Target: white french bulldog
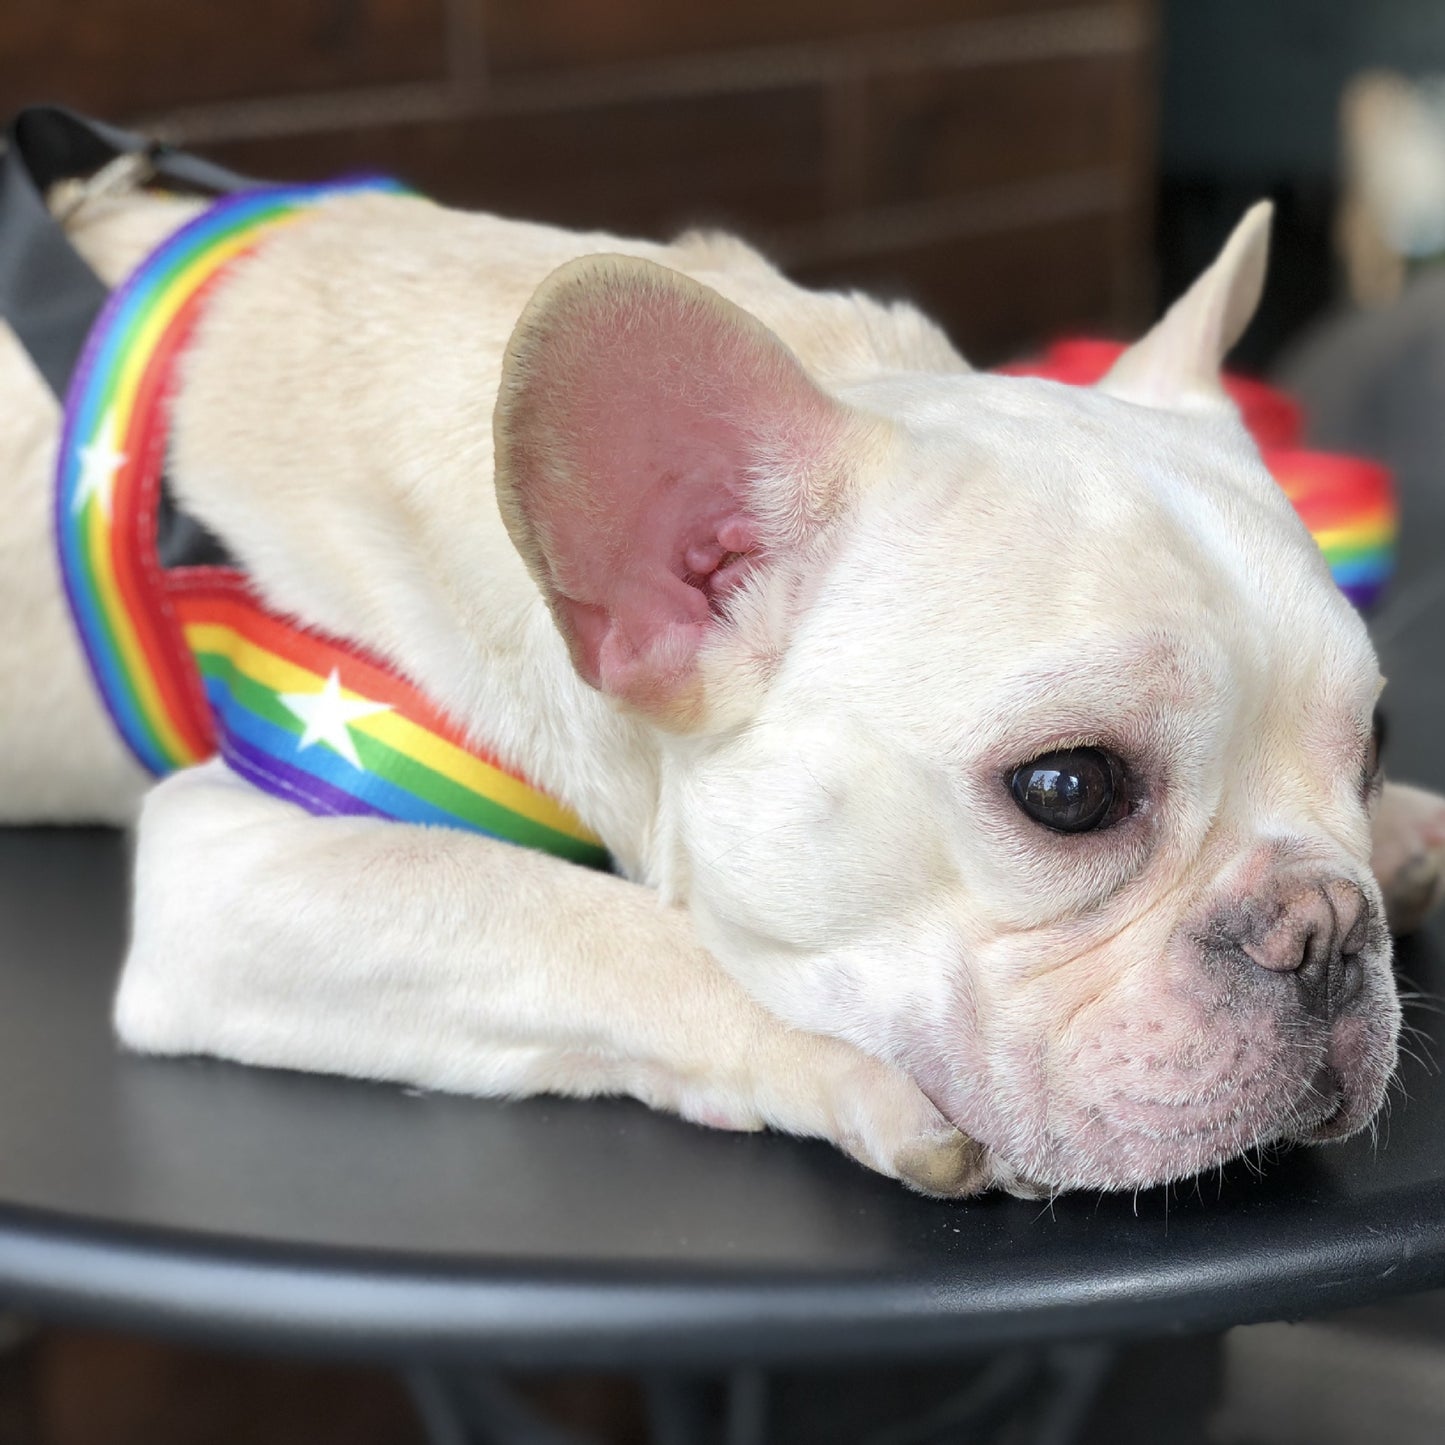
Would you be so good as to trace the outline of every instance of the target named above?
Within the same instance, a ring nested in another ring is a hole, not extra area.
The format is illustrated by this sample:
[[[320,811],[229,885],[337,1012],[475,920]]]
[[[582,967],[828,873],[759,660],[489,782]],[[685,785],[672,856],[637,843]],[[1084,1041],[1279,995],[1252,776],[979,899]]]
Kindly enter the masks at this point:
[[[363,819],[316,818],[256,791],[214,760],[149,787],[97,703],[62,601],[49,534],[57,409],[11,339],[0,339],[0,820],[139,822],[133,931],[115,1010],[120,1039],[142,1052],[209,1055],[489,1095],[625,1093],[712,1126],[824,1136],[866,1164],[932,1193],[1141,1186],[1187,1175],[1267,1141],[1343,1138],[1371,1120],[1394,1068],[1398,1014],[1370,815],[1384,881],[1416,912],[1439,891],[1445,804],[1379,782],[1370,721],[1382,680],[1366,633],[1218,387],[1218,366],[1254,311],[1265,268],[1268,210],[1251,211],[1213,267],[1096,390],[975,373],[914,309],[797,289],[739,241],[695,234],[666,247],[455,213],[404,195],[329,199],[232,274],[208,305],[175,402],[170,472],[183,505],[229,544],[271,606],[394,661],[444,710],[586,820],[626,877],[604,875],[468,833]],[[111,284],[196,208],[138,193],[84,202],[68,220],[74,242]]]

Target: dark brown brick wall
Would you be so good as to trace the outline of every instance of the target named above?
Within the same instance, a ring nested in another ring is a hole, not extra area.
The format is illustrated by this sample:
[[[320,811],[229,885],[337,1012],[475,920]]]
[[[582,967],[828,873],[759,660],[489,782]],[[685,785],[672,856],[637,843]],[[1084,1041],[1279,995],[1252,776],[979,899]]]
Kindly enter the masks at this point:
[[[697,221],[730,224],[753,230],[814,220],[823,213],[824,110],[816,91],[791,86],[749,94],[647,98],[535,111],[482,110],[474,114],[214,144],[207,151],[248,174],[297,180],[366,166],[397,174],[429,194],[456,204],[534,219],[587,227],[597,226],[661,235]]]
[[[294,91],[441,79],[448,72],[446,0],[175,0],[4,0],[0,5],[0,96],[7,110],[33,100],[61,100],[119,117],[175,106],[279,95]]]
[[[859,205],[895,205],[1033,178],[1110,168],[1125,151],[1136,57],[1111,54],[1011,62],[985,67],[932,67],[868,78],[860,98],[866,117],[861,148]]]
[[[1108,325],[1113,313],[1112,250],[1117,243],[1108,215],[1073,216],[986,229],[969,236],[910,241],[794,267],[798,279],[809,285],[858,287],[886,297],[908,297],[933,316],[961,318],[953,332],[968,336],[970,354],[987,360],[1009,356],[1022,339],[1044,337],[1056,331]]]
[[[825,44],[845,38],[868,38],[937,29],[970,20],[1068,8],[1070,0],[711,0],[498,0],[476,0],[484,7],[488,49],[498,73],[633,61],[700,53],[714,54],[781,44]],[[1114,10],[1136,9],[1125,0],[1112,0]]]
[[[1137,323],[1151,293],[1145,246],[1152,189],[1153,19],[1148,0],[478,0],[0,0],[0,103],[52,97],[154,128],[260,177],[298,178],[364,168],[389,170],[444,201],[573,225],[664,236],[693,223],[722,224],[745,233],[809,283],[863,286],[918,298],[977,360],[992,361],[1063,328],[1122,329]]]

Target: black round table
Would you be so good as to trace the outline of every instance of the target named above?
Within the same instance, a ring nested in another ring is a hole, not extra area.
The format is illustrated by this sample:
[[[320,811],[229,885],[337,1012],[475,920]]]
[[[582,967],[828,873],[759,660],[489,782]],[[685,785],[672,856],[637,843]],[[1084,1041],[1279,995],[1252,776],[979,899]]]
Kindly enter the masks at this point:
[[[119,1053],[108,1030],[108,1003],[125,935],[126,842],[102,831],[0,830],[0,1298],[33,1314],[339,1353],[557,1364],[704,1363],[895,1355],[1309,1315],[1445,1282],[1445,1091],[1427,1067],[1410,1059],[1380,1139],[1311,1150],[1135,1197],[1078,1195],[1044,1205],[999,1198],[950,1204],[921,1199],[812,1142],[707,1132],[623,1101],[476,1101],[197,1060],[151,1060]],[[1398,772],[1445,786],[1436,720],[1445,718],[1445,673],[1439,666],[1445,585],[1401,589],[1381,628],[1391,683],[1392,760]],[[1402,946],[1400,969],[1421,990],[1445,992],[1445,928]],[[1411,1045],[1440,1054],[1436,1013],[1411,1011],[1429,1037]]]
[[[1044,1205],[999,1198],[949,1204],[918,1198],[814,1142],[708,1132],[623,1101],[478,1101],[197,1060],[154,1060],[122,1055],[109,1035],[108,1006],[125,934],[126,841],[102,831],[0,830],[0,1300],[35,1315],[342,1355],[540,1365],[720,1365],[934,1353],[1305,1316],[1445,1283],[1445,1092],[1429,1067],[1409,1059],[1381,1138],[1313,1149],[1136,1197],[1077,1195]],[[1391,684],[1389,765],[1396,775],[1445,789],[1445,575],[1414,540],[1421,564],[1400,581],[1375,627]],[[1445,993],[1445,925],[1401,947],[1400,968],[1414,989]],[[1441,1016],[1415,1007],[1413,1049],[1440,1058]]]

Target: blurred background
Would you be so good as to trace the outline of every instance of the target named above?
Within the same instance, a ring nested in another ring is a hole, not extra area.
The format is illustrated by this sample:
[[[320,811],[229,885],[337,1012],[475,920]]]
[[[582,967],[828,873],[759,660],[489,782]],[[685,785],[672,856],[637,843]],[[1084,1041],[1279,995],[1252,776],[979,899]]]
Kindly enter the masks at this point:
[[[741,231],[808,285],[854,285],[918,300],[980,364],[1002,360],[1062,331],[1132,332],[1200,269],[1248,202],[1267,193],[1279,204],[1276,264],[1264,314],[1240,355],[1259,368],[1343,293],[1336,223],[1351,190],[1341,116],[1351,81],[1381,68],[1417,77],[1445,70],[1445,25],[1438,0],[692,0],[161,0],[5,0],[0,7],[0,98],[7,113],[27,101],[58,100],[198,148],[259,179],[313,179],[365,167],[392,173],[444,202],[572,225],[664,237],[697,223]]]
[[[810,285],[844,282],[915,296],[979,357],[995,358],[1061,325],[1118,325],[1142,315],[1152,289],[1149,237],[1154,199],[1158,15],[1151,0],[342,0],[5,0],[0,7],[0,94],[8,110],[27,100],[54,99],[160,131],[260,178],[315,178],[362,167],[392,172],[442,201],[566,224],[664,237],[699,221],[742,231]]]
[[[664,237],[700,222],[741,231],[805,284],[857,286],[918,301],[978,364],[1000,363],[1064,333],[1132,334],[1206,264],[1247,203],[1266,193],[1278,202],[1276,258],[1263,312],[1239,353],[1243,367],[1283,375],[1308,404],[1314,439],[1375,454],[1394,465],[1409,519],[1445,519],[1439,457],[1445,456],[1445,287],[1431,268],[1445,235],[1445,4],[1432,0],[229,0],[0,0],[0,109],[58,100],[197,149],[260,179],[318,178],[360,168],[388,171],[442,201],[564,224]],[[1445,1439],[1445,1348],[1438,1304],[1428,1300],[1331,1322],[1133,1346],[1114,1361],[1087,1439],[1289,1445]],[[406,1442],[423,1438],[402,1388],[386,1373],[242,1359],[155,1343],[16,1325],[0,1347],[0,1445],[170,1445],[174,1442]],[[777,1440],[951,1440],[946,1403],[980,1366],[950,1361],[927,1370],[824,1373],[777,1382]],[[551,1381],[523,1383],[541,1411],[603,1440],[643,1438],[643,1398],[624,1381]]]

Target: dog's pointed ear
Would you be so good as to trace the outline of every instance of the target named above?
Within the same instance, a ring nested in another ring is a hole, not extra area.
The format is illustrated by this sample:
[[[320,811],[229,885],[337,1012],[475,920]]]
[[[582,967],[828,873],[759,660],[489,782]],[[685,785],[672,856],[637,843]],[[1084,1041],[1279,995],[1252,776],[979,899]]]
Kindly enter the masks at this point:
[[[495,420],[497,498],[510,535],[547,600],[579,674],[592,686],[675,728],[695,724],[702,711],[699,653],[728,625],[729,603],[780,559],[798,550],[845,503],[855,447],[875,426],[825,394],[771,330],[712,290],[676,272],[639,258],[605,254],[569,262],[551,275],[530,300],[507,347]]]
[[[1190,410],[1225,402],[1219,375],[1224,358],[1240,338],[1255,313],[1262,293],[1267,265],[1272,206],[1266,201],[1255,204],[1239,222],[1216,261],[1172,307],[1153,329],[1120,357],[1099,384],[1100,390],[1142,404]]]

